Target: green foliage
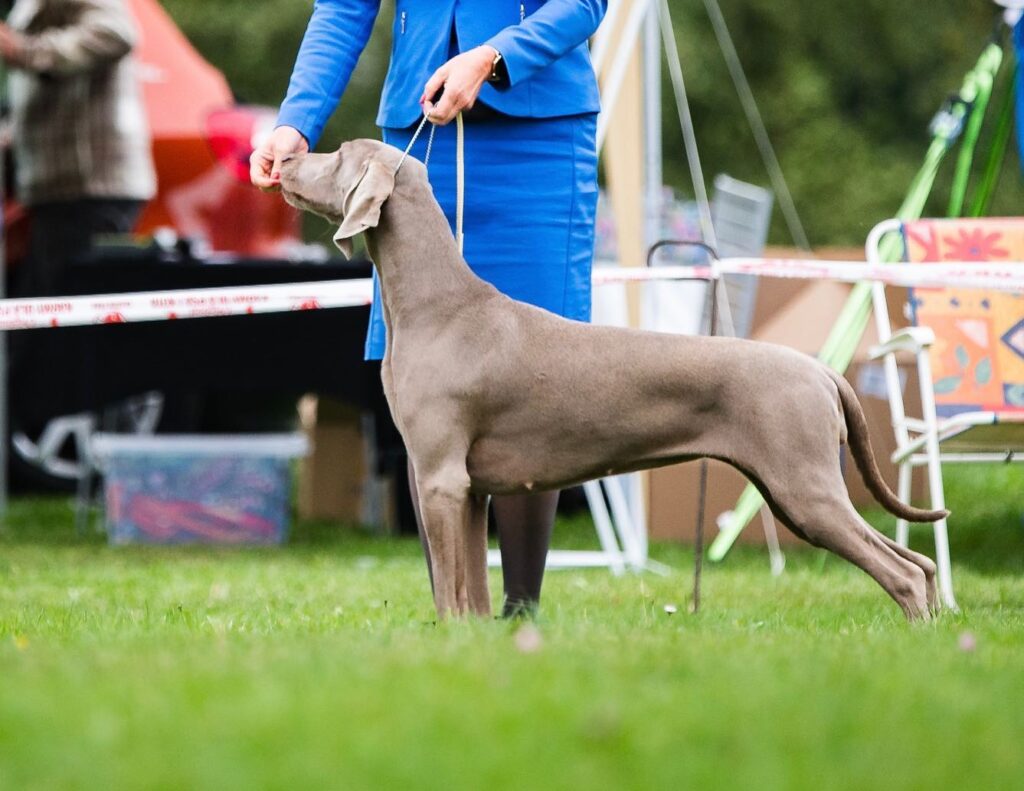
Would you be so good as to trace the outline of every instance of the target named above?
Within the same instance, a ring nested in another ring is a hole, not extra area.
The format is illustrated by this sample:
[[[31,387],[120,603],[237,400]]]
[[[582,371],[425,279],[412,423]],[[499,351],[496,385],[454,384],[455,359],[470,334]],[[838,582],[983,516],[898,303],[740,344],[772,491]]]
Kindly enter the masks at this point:
[[[222,0],[216,3],[205,0],[163,0],[162,4],[196,48],[212,63],[223,71],[236,94],[243,102],[278,106],[285,95],[290,74],[313,4],[310,0]],[[320,148],[331,150],[341,140],[356,137],[378,137],[379,133],[374,123],[390,45],[390,8],[386,8],[380,15],[370,44],[361,59],[348,89],[323,136]]]
[[[869,227],[896,211],[928,143],[927,123],[945,97],[957,89],[965,72],[972,67],[993,27],[996,7],[988,0],[931,0],[872,0],[832,3],[803,0],[721,0],[722,8],[813,244],[861,244]],[[224,72],[240,96],[253,102],[275,105],[280,102],[312,3],[274,0],[165,0],[165,5],[197,48]],[[706,173],[727,172],[739,178],[766,185],[767,179],[700,0],[671,0]],[[343,138],[377,135],[373,121],[387,59],[391,4],[385,4],[376,32],[339,109],[325,133],[321,147],[330,148]],[[664,125],[667,181],[687,193],[689,186],[682,145],[666,78]],[[1024,198],[1017,157],[1010,155],[991,214],[1017,214]],[[929,212],[937,216],[945,210],[949,167],[938,182]],[[776,212],[773,242],[789,241]],[[978,151],[984,152],[988,135],[984,133]]]
[[[812,244],[862,244],[868,228],[895,211],[922,159],[928,140],[927,123],[945,98],[958,89],[965,73],[973,66],[993,28],[996,8],[987,0],[938,0],[924,5],[911,0],[819,3],[802,0],[721,0],[722,7]],[[768,183],[701,2],[674,2],[675,21],[699,139],[708,172],[724,170],[737,177],[759,183]],[[1016,155],[1007,158],[1003,188],[992,207],[993,213],[1018,214],[1022,196]],[[945,210],[950,168],[945,168],[927,212],[940,216]],[[684,160],[669,155],[666,171],[676,184],[685,184]],[[776,211],[775,242],[787,239]],[[665,128],[665,141],[679,140],[677,127]],[[673,105],[666,85],[665,106]],[[978,150],[984,153],[987,137],[983,137]]]

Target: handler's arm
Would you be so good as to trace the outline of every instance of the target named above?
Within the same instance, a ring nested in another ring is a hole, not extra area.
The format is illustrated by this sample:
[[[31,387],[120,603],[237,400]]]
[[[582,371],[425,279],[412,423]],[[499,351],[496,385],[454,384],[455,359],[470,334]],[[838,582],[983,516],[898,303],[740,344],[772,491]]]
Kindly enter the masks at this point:
[[[135,46],[136,36],[133,21],[123,2],[116,0],[78,0],[74,4],[78,11],[73,23],[31,34],[11,32],[13,49],[5,54],[12,65],[30,71],[60,75],[70,75],[90,71],[104,64],[116,61],[128,53]]]
[[[311,147],[315,146],[329,117],[337,106],[359,58],[369,39],[380,5],[380,0],[317,0],[298,54],[286,97],[281,107],[277,122],[278,126],[289,126],[299,131]]]
[[[549,64],[563,56],[591,37],[596,31],[607,9],[607,0],[549,0],[542,7],[525,18],[522,23],[505,28],[485,43],[502,54],[508,75],[507,86],[512,86],[528,78]]]

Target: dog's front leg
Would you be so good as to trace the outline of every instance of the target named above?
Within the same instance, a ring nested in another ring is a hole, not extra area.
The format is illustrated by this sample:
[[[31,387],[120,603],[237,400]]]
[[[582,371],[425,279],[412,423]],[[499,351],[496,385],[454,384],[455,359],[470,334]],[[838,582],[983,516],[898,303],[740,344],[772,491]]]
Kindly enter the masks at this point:
[[[473,507],[467,479],[457,476],[431,475],[420,477],[417,472],[421,515],[429,552],[433,581],[435,604],[439,618],[444,619],[450,614],[461,616],[468,612],[470,604],[470,592],[468,582],[468,545]]]
[[[466,541],[466,572],[469,608],[474,615],[487,616],[491,615],[491,606],[488,582],[487,565],[487,542],[489,497],[484,495],[471,494],[468,530]]]

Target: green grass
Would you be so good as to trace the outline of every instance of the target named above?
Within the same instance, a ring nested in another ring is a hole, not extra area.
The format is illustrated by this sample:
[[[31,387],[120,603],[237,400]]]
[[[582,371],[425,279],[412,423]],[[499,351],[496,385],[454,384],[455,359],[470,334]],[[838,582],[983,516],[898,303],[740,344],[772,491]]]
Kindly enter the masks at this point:
[[[703,612],[686,615],[692,556],[684,548],[657,545],[654,556],[676,569],[672,574],[613,577],[602,571],[552,572],[547,581],[537,652],[517,649],[516,626],[499,621],[434,624],[423,562],[416,541],[378,539],[326,525],[300,525],[284,550],[109,548],[99,538],[75,539],[66,501],[15,501],[0,538],[0,787],[5,789],[508,788],[1008,788],[1024,778],[1024,477],[1019,469],[991,468],[949,478],[956,584],[963,611],[924,625],[909,625],[876,585],[855,569],[815,551],[789,552],[786,574],[773,580],[762,552],[746,549],[706,572]],[[561,522],[555,540],[579,546],[591,539],[586,519]],[[960,646],[968,633],[977,644],[972,651]]]

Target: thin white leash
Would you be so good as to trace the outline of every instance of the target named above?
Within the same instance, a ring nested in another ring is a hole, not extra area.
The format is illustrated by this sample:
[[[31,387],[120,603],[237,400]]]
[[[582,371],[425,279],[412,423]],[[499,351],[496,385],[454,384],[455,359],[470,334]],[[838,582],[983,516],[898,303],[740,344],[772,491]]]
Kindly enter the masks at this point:
[[[464,132],[462,113],[460,112],[456,118],[457,131],[456,138],[456,225],[455,236],[460,255],[463,254],[464,240],[463,222],[464,204]]]
[[[397,174],[429,119],[426,113],[418,125],[394,170],[395,174]],[[424,160],[424,165],[427,166],[429,161],[436,125],[432,124],[428,139],[427,147]]]
[[[461,112],[456,117],[456,221],[455,236],[460,254],[463,254],[464,240],[463,222],[464,212],[464,131],[463,118]],[[425,113],[395,168],[395,174],[397,174],[429,119]],[[423,165],[428,168],[435,133],[437,126],[431,123]]]

